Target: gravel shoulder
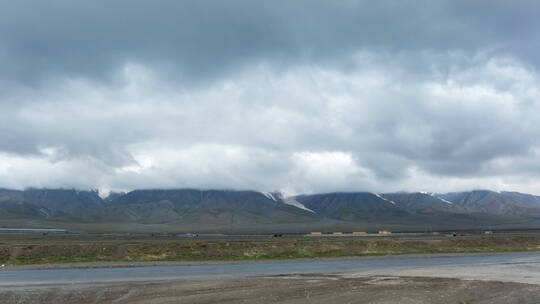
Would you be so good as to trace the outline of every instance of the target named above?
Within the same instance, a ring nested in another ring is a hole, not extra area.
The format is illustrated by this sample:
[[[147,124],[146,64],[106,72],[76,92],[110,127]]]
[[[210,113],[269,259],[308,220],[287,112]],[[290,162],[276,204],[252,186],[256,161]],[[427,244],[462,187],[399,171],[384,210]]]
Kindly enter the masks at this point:
[[[0,297],[5,304],[18,303],[36,304],[99,303],[160,304],[169,303],[205,304],[210,303],[284,303],[288,304],[311,303],[373,303],[377,304],[390,303],[445,303],[540,303],[540,285],[506,282],[463,280],[447,278],[435,278],[396,276],[361,276],[352,277],[344,275],[288,275],[282,276],[256,277],[221,280],[165,282],[148,284],[126,284],[87,286],[82,285],[66,286],[22,288],[6,291],[0,291]]]

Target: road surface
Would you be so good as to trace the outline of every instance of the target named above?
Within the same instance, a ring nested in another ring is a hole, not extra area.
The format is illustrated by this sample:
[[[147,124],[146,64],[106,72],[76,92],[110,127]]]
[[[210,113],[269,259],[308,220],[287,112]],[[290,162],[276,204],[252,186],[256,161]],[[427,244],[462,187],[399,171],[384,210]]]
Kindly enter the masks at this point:
[[[506,254],[502,255],[417,258],[406,257],[371,259],[352,259],[305,261],[283,261],[262,263],[112,268],[23,270],[0,270],[0,298],[3,303],[157,303],[274,303],[467,303],[540,303],[540,254]]]
[[[238,264],[179,266],[134,267],[118,268],[72,269],[20,270],[0,270],[0,288],[5,288],[11,286],[26,286],[48,284],[78,284],[122,282],[141,282],[183,280],[199,280],[278,275],[295,274],[333,274],[366,275],[432,276],[484,280],[492,280],[536,284],[540,284],[540,254],[517,253],[500,255],[420,258],[410,258],[406,257],[386,259],[360,259],[321,261],[282,262]]]

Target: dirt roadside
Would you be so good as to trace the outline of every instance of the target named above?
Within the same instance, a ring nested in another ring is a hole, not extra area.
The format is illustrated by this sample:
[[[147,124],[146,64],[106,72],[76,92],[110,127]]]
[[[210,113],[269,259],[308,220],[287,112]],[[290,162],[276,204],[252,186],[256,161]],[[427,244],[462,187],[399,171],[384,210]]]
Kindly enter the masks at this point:
[[[293,275],[220,280],[170,282],[146,284],[126,284],[91,286],[78,285],[66,286],[22,288],[4,291],[0,290],[0,298],[4,304],[21,303],[33,304],[102,303],[157,304],[174,303],[201,304],[212,303],[286,303],[290,304],[309,303],[373,303],[377,304],[390,303],[496,303],[540,303],[540,285],[483,281],[475,281],[441,278],[405,277],[381,276],[351,277],[340,275]]]

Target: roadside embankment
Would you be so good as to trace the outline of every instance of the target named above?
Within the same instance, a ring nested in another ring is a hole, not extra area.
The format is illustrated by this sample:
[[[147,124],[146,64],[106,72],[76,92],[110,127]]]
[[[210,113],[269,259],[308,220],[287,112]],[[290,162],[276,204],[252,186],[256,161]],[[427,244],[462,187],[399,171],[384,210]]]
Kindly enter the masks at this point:
[[[0,265],[18,265],[91,262],[141,262],[164,261],[223,261],[285,259],[328,257],[361,256],[448,253],[481,253],[526,252],[540,251],[540,235],[476,235],[453,237],[440,236],[434,237],[391,237],[369,238],[363,237],[339,238],[267,238],[215,239],[140,239],[136,240],[85,238],[77,239],[72,236],[68,239],[60,236],[45,236],[39,239],[35,238],[26,239],[22,237],[9,239],[0,237]]]

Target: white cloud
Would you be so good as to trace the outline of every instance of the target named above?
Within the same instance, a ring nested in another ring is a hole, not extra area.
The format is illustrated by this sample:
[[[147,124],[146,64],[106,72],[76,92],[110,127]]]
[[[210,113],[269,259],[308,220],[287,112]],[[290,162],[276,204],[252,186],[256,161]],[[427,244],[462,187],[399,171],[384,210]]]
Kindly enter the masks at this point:
[[[536,182],[540,175],[536,167],[523,165],[534,162],[538,156],[530,151],[540,148],[537,119],[540,105],[537,73],[516,59],[504,57],[474,57],[470,59],[441,54],[427,55],[424,61],[439,61],[444,57],[451,72],[442,77],[437,69],[418,78],[414,69],[389,60],[388,55],[365,52],[359,53],[349,70],[318,66],[296,66],[277,71],[268,63],[255,64],[236,74],[206,86],[185,87],[172,82],[150,66],[131,61],[118,72],[114,84],[105,85],[81,78],[67,78],[11,96],[22,100],[20,104],[0,104],[3,116],[0,170],[0,187],[20,187],[32,186],[97,188],[119,190],[184,187],[255,189],[260,190],[286,189],[290,192],[423,190],[441,191],[475,187],[494,188],[513,187],[537,193]],[[465,66],[454,66],[454,62],[471,61]]]

